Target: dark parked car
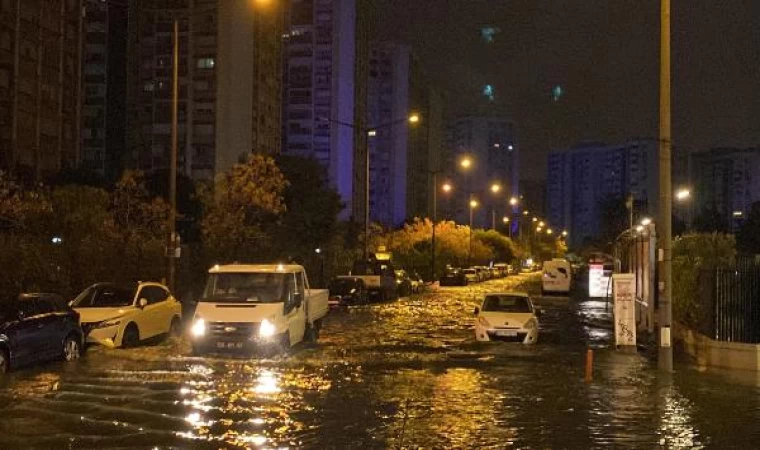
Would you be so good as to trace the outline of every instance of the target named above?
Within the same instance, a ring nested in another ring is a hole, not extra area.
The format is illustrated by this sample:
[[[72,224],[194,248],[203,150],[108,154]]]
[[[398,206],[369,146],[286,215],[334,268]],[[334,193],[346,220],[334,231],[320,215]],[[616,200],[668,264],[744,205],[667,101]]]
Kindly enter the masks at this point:
[[[339,276],[332,279],[328,287],[329,291],[329,301],[330,305],[334,306],[350,304],[360,304],[368,302],[368,292],[363,278],[348,276]]]
[[[451,267],[447,267],[443,275],[440,280],[440,286],[466,286],[468,283],[464,271],[460,268]]]
[[[80,358],[83,342],[83,334],[79,324],[79,315],[69,307],[61,297],[53,294],[22,294],[16,299],[0,300],[0,374],[5,373],[8,369],[43,360],[60,359],[71,361]]]

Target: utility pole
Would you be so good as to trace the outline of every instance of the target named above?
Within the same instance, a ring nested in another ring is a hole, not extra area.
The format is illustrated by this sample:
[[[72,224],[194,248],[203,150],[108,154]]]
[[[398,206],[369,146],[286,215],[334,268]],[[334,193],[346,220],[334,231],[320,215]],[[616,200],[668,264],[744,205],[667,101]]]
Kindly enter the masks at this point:
[[[437,175],[438,171],[432,171],[433,191],[432,201],[433,201],[432,233],[431,267],[431,281],[435,281],[436,277],[436,273],[435,269],[436,265],[436,235],[437,213]]]
[[[659,303],[659,350],[658,365],[661,370],[671,372],[673,368],[673,355],[671,343],[672,303],[672,266],[671,262],[672,246],[672,196],[671,173],[671,89],[670,4],[670,0],[661,0],[661,38],[660,61],[659,146],[659,170],[661,250],[659,257],[660,270]]]
[[[169,270],[167,282],[170,290],[174,291],[175,287],[176,269],[176,251],[175,247],[177,242],[176,229],[177,203],[176,194],[177,187],[176,183],[177,175],[178,143],[178,112],[179,76],[179,23],[175,19],[173,31],[173,53],[172,110],[171,145],[171,152],[169,190],[170,199],[169,234],[167,250]]]

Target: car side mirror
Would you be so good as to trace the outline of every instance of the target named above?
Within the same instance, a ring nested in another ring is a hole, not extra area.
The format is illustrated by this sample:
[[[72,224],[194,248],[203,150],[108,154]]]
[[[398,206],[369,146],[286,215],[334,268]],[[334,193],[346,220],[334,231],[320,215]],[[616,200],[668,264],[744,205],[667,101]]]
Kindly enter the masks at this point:
[[[474,314],[475,316],[479,315],[480,311],[480,308],[479,307],[475,307],[474,310]]]
[[[141,309],[146,307],[147,305],[148,307],[148,300],[144,298],[141,298],[138,303],[138,305]]]

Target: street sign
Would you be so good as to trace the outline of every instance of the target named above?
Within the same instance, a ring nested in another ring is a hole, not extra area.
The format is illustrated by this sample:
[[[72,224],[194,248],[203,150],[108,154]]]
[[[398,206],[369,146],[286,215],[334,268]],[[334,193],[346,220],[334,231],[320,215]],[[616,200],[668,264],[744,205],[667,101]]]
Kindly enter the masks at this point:
[[[635,276],[632,274],[614,274],[612,278],[614,309],[615,337],[617,346],[636,346],[636,293]]]

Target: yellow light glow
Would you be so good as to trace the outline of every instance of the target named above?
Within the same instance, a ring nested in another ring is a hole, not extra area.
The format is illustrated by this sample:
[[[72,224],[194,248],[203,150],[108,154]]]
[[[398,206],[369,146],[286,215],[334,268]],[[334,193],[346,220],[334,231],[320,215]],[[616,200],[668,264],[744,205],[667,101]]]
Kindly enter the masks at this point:
[[[517,206],[519,202],[519,200],[515,197],[514,196],[510,198],[509,202],[511,206]]]
[[[475,208],[479,205],[478,204],[477,200],[471,200],[470,202],[470,206],[471,208]]]
[[[449,192],[453,189],[451,184],[447,183],[445,183],[442,187],[442,189],[443,191],[448,193]]]
[[[468,169],[471,167],[472,163],[472,160],[468,157],[464,157],[460,162],[460,166],[464,169]]]
[[[503,223],[509,223],[510,219],[507,217],[503,217]]]
[[[539,220],[535,217],[533,217],[532,220],[533,222],[537,222]]]
[[[553,234],[553,230],[551,229],[547,229],[546,233],[550,235]]]
[[[492,183],[491,190],[493,193],[497,193],[501,190],[501,186],[498,184],[493,184]]]
[[[689,189],[683,188],[678,191],[676,195],[676,199],[679,201],[683,201],[687,200],[691,197],[691,193]]]
[[[528,210],[524,210],[526,211],[523,211],[523,215],[525,216],[529,215],[529,211]]]
[[[544,227],[545,225],[546,224],[542,221],[540,221],[539,224],[540,227]]]
[[[409,117],[409,122],[415,124],[413,123],[417,123],[420,121],[420,117],[419,114],[415,113],[412,113]]]
[[[563,231],[562,234],[565,238],[566,237],[568,236],[568,232],[567,231]]]

